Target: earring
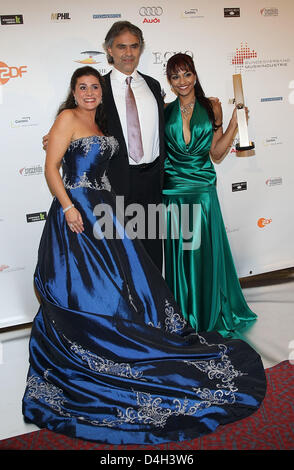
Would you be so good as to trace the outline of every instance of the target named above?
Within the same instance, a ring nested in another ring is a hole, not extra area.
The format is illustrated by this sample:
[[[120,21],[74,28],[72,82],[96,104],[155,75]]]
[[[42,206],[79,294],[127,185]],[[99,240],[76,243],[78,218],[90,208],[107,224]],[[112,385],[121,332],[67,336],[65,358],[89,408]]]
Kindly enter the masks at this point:
[[[74,98],[74,102],[77,107],[78,104],[76,100],[75,95]]]

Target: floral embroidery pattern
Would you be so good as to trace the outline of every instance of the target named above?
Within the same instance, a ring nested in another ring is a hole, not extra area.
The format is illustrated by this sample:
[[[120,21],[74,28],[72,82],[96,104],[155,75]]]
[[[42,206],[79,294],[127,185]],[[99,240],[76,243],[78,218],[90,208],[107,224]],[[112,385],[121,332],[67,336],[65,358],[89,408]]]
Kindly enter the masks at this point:
[[[69,149],[74,149],[81,146],[83,152],[86,158],[88,153],[91,149],[92,145],[98,141],[100,142],[100,147],[102,153],[109,147],[111,151],[111,157],[117,151],[118,147],[118,143],[116,139],[112,136],[100,136],[92,135],[94,136],[83,137],[75,140],[70,143]]]
[[[139,379],[143,376],[143,372],[131,367],[130,363],[117,363],[109,359],[104,358],[84,349],[83,347],[65,338],[71,345],[69,348],[82,358],[82,360],[86,362],[91,370],[101,373],[113,375],[122,377],[127,378]]]
[[[55,411],[60,415],[88,423],[95,426],[112,428],[121,425],[145,424],[159,428],[164,428],[168,419],[174,416],[192,416],[212,406],[233,405],[236,401],[236,393],[238,389],[234,383],[234,379],[245,374],[235,369],[227,354],[229,348],[224,344],[209,344],[203,336],[195,333],[200,343],[210,347],[215,347],[219,349],[218,358],[207,361],[183,361],[189,366],[194,366],[214,382],[212,389],[191,387],[191,390],[196,398],[173,399],[171,404],[162,397],[152,395],[148,393],[134,390],[130,391],[136,401],[136,406],[129,406],[125,410],[116,408],[116,418],[93,419],[89,417],[67,412],[66,407],[67,401],[62,390],[49,382],[49,369],[44,372],[44,382],[39,376],[30,376],[27,383],[27,398],[44,401]],[[90,369],[101,373],[141,380],[146,380],[142,378],[143,372],[131,367],[130,363],[118,363],[94,354],[76,343],[69,340],[64,336],[72,351],[80,356],[88,365]],[[165,303],[166,319],[166,329],[174,332],[183,328],[186,323],[174,310],[167,299]]]
[[[27,385],[27,398],[42,400],[42,399],[53,409],[60,414],[64,416],[70,416],[70,414],[63,412],[62,407],[66,401],[63,395],[63,390],[48,382],[48,370],[44,372],[44,377],[46,381],[44,381],[39,377],[33,375],[28,378]]]
[[[109,181],[106,175],[104,174],[99,180],[95,179],[92,181],[90,181],[86,173],[85,171],[78,181],[72,184],[68,181],[66,174],[63,178],[63,183],[65,188],[71,190],[84,187],[87,188],[97,190],[104,190],[111,191],[111,186]]]
[[[173,414],[172,410],[169,408],[164,408],[161,406],[162,400],[160,397],[153,398],[150,394],[142,392],[136,392],[137,402],[138,409],[129,406],[124,414],[120,410],[116,410],[118,414],[116,419],[112,421],[104,421],[104,425],[111,427],[124,423],[132,424],[140,422],[153,425],[157,427],[164,427],[168,418]]]
[[[201,336],[197,332],[197,335],[201,343],[201,344],[205,344],[208,346],[217,346],[220,351],[220,356],[218,360],[213,359],[204,361],[184,361],[188,364],[194,366],[199,370],[207,374],[208,378],[212,380],[217,380],[221,379],[221,383],[216,384],[217,388],[226,388],[230,390],[230,392],[235,392],[239,389],[235,388],[234,379],[247,374],[241,372],[235,369],[229,358],[227,354],[228,349],[226,345],[222,344],[208,344],[206,340]]]
[[[165,312],[166,316],[165,323],[165,329],[171,333],[176,333],[182,330],[183,330],[187,323],[185,319],[179,314],[174,311],[174,307],[170,304],[168,300],[166,298],[165,303]]]
[[[71,142],[68,149],[74,150],[76,148],[81,148],[84,157],[86,157],[95,143],[99,142],[101,155],[108,149],[110,151],[111,158],[116,152],[118,148],[118,143],[116,139],[112,136],[97,136],[93,135],[93,136],[79,138]],[[66,174],[63,178],[63,183],[66,189],[70,189],[71,190],[84,187],[96,190],[104,190],[111,191],[111,186],[109,181],[105,173],[101,178],[90,181],[87,175],[85,171],[78,181],[71,183]]]
[[[199,411],[214,405],[218,405],[231,404],[235,402],[235,396],[230,392],[216,391],[213,393],[208,389],[194,389],[199,401],[192,402],[186,398],[182,400],[176,399],[173,400],[173,408],[162,406],[162,397],[152,397],[151,394],[143,392],[136,392],[137,402],[137,409],[129,406],[124,413],[117,409],[117,418],[114,420],[108,420],[104,419],[103,422],[96,421],[95,424],[101,426],[113,427],[124,423],[128,424],[145,423],[160,428],[165,426],[168,419],[173,416],[193,416]]]
[[[165,315],[166,313],[165,322],[165,330],[171,333],[177,333],[183,330],[187,324],[186,320],[182,317],[179,313],[175,312],[174,308],[166,298],[165,301]],[[160,322],[159,321],[156,325],[152,322],[149,322],[148,325],[159,329],[162,327]]]
[[[27,385],[28,389],[28,397],[34,399],[42,399],[52,407],[59,414],[70,418],[74,417],[79,420],[89,422],[92,426],[113,427],[123,424],[132,424],[141,423],[161,428],[165,426],[168,419],[172,416],[191,416],[197,414],[198,411],[208,408],[213,405],[218,405],[231,404],[235,402],[235,396],[230,392],[216,391],[213,393],[208,389],[194,389],[196,395],[200,400],[196,402],[192,402],[186,398],[182,400],[176,399],[173,400],[173,408],[162,406],[162,397],[153,397],[151,394],[143,392],[136,392],[137,408],[128,407],[124,414],[121,410],[117,409],[117,415],[116,419],[92,420],[84,416],[80,416],[77,414],[63,412],[62,406],[66,403],[62,390],[49,383],[41,381],[40,377],[31,376],[28,381]]]

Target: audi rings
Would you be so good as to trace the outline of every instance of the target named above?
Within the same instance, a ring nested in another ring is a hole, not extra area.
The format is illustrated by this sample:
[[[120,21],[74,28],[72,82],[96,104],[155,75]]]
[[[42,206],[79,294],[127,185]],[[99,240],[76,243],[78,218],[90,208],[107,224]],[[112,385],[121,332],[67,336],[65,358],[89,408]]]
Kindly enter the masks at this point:
[[[162,15],[163,11],[162,7],[158,6],[159,7],[141,7],[139,11],[139,14],[142,16],[158,16]]]

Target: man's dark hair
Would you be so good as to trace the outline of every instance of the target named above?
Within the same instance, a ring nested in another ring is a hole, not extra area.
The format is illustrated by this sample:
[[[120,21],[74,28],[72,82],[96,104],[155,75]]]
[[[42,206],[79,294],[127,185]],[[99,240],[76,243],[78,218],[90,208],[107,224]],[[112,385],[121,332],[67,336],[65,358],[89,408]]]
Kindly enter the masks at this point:
[[[113,42],[116,37],[123,33],[127,31],[134,35],[138,38],[140,45],[141,52],[143,51],[144,45],[144,41],[143,34],[140,28],[134,25],[128,21],[116,21],[112,26],[105,37],[105,41],[103,45],[107,55],[107,59],[109,64],[113,64],[113,59],[108,52],[108,48],[112,47]]]

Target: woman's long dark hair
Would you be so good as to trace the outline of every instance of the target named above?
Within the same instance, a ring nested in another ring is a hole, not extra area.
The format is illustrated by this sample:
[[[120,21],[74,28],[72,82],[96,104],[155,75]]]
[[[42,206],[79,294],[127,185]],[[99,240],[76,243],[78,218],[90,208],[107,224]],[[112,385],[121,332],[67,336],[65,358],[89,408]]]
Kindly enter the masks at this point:
[[[88,66],[84,66],[76,69],[71,78],[70,85],[70,89],[68,95],[66,99],[60,106],[58,110],[57,115],[59,115],[63,110],[68,109],[75,109],[77,106],[75,102],[74,95],[73,93],[75,89],[77,81],[80,77],[85,76],[95,76],[98,80],[102,89],[102,97],[104,96],[105,90],[105,84],[104,79],[97,70],[92,67]],[[100,104],[97,108],[95,117],[95,121],[98,126],[103,134],[107,135],[107,121],[104,108],[102,100]]]
[[[185,71],[189,71],[196,75],[196,82],[194,87],[195,91],[195,95],[198,102],[206,109],[209,118],[212,124],[214,130],[216,130],[215,118],[211,101],[206,97],[203,90],[197,75],[195,67],[193,60],[188,54],[179,53],[172,56],[168,61],[166,67],[166,71],[167,77],[170,82],[172,75],[178,73],[179,70]]]

